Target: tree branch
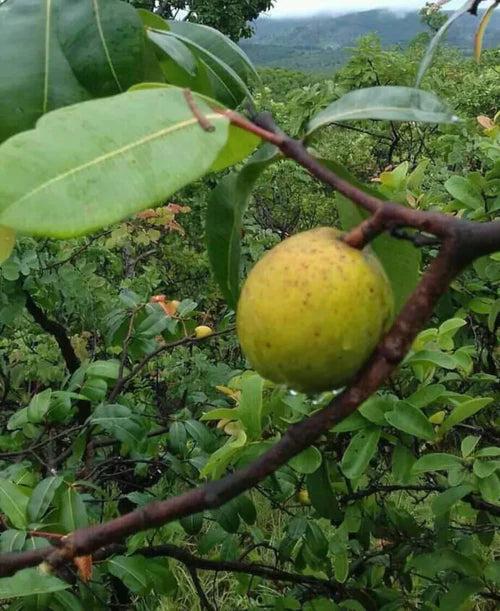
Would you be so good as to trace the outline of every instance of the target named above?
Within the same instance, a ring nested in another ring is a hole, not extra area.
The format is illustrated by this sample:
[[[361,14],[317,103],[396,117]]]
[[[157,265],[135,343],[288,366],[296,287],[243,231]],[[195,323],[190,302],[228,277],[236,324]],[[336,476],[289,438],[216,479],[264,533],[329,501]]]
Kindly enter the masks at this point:
[[[36,303],[28,292],[25,292],[26,296],[26,307],[28,311],[32,316],[36,323],[40,325],[45,331],[53,336],[59,347],[67,368],[70,373],[74,373],[80,366],[80,362],[75,352],[64,327],[58,323],[48,318],[46,314]]]

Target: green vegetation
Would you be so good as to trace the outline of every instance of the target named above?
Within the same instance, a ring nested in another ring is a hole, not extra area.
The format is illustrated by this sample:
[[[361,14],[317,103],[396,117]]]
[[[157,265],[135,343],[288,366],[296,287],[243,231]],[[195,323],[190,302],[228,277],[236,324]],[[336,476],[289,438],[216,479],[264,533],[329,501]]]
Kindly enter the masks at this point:
[[[10,611],[131,609],[163,611],[257,610],[494,611],[500,599],[500,272],[500,49],[487,47],[477,64],[455,47],[440,46],[431,62],[425,52],[435,24],[419,36],[407,19],[398,20],[398,40],[382,41],[368,32],[381,27],[380,13],[364,13],[365,35],[355,44],[336,35],[343,63],[325,79],[321,63],[311,72],[263,67],[259,73],[235,43],[235,22],[225,26],[222,12],[205,1],[188,22],[165,20],[142,9],[152,3],[107,0],[92,11],[87,0],[64,0],[42,7],[39,0],[6,0],[0,7],[0,133],[0,604]],[[267,312],[291,314],[291,334],[276,329],[281,356],[297,335],[312,356],[326,348],[308,341],[317,320],[328,331],[357,320],[341,337],[358,336],[349,389],[304,394],[265,379],[249,367],[235,334],[236,310],[241,284],[264,254],[290,236],[325,225],[342,231],[346,242],[334,250],[361,248],[368,240],[391,285],[399,321],[366,362],[368,339],[359,338],[361,323],[374,320],[366,276],[341,290],[342,313],[294,308],[285,283],[269,289]],[[268,2],[231,2],[239,23]],[[319,44],[326,44],[331,23],[312,22]],[[270,112],[281,129],[299,140],[279,139],[262,111]],[[420,89],[413,88],[424,57],[425,74]],[[283,39],[268,33],[278,47],[292,39],[285,29]],[[184,8],[186,3],[164,2],[165,11]],[[486,36],[499,34],[495,15]],[[257,40],[267,26],[257,21]],[[198,23],[217,24],[223,34]],[[395,21],[382,21],[394,33]]]

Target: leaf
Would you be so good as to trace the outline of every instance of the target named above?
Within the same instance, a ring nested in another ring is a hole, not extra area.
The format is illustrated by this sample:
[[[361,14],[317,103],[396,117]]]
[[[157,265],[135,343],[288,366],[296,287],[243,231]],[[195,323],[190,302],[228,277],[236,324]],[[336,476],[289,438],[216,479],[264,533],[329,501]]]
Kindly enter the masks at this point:
[[[311,446],[305,450],[304,450],[290,460],[288,464],[299,473],[306,474],[314,473],[319,467],[322,461],[322,456],[319,450],[315,446]]]
[[[0,142],[21,131],[32,128],[39,117],[50,110],[89,99],[90,95],[78,81],[61,49],[57,36],[56,3],[37,0],[23,0],[0,4],[0,56],[2,60],[0,67]],[[18,50],[22,45],[22,53]]]
[[[128,589],[137,594],[142,595],[148,594],[152,586],[149,576],[148,560],[139,554],[131,556],[116,556],[108,561],[108,568],[110,573],[121,580],[125,584]]]
[[[63,481],[63,478],[59,476],[53,476],[44,479],[37,485],[31,494],[27,508],[28,517],[31,522],[35,522],[42,519],[45,513],[49,507],[54,497],[55,493]]]
[[[485,407],[493,402],[493,398],[487,397],[477,397],[479,398],[469,400],[462,403],[455,408],[441,426],[441,432],[443,433],[447,431],[457,424],[469,418]]]
[[[484,35],[487,27],[490,22],[493,15],[493,11],[496,9],[500,2],[500,0],[496,0],[493,4],[488,7],[482,16],[480,24],[476,32],[475,37],[474,50],[474,54],[476,62],[479,62],[480,60],[482,49]]]
[[[421,62],[417,76],[415,86],[419,87],[425,74],[432,61],[435,52],[442,39],[452,24],[470,9],[473,4],[473,0],[467,0],[463,6],[454,12],[438,31],[431,41],[424,57]]]
[[[415,288],[419,277],[419,271],[421,259],[421,251],[408,242],[394,238],[385,233],[373,241],[371,246],[382,264],[391,283],[395,301],[395,312],[399,312]],[[343,231],[349,231],[366,219],[369,215],[345,197],[337,194],[336,199],[336,204]],[[383,200],[387,199],[383,194],[359,181],[340,164],[332,160],[316,157],[320,162],[346,181],[367,193]]]
[[[392,460],[392,471],[393,477],[396,483],[401,483],[405,484],[410,481],[412,473],[412,468],[416,461],[416,459],[410,450],[406,446],[399,442],[394,448]]]
[[[363,474],[376,451],[381,432],[381,428],[371,428],[359,432],[353,437],[342,458],[341,467],[344,475],[350,479],[355,479]]]
[[[7,599],[37,595],[63,590],[69,588],[70,584],[66,583],[57,577],[41,573],[39,569],[33,568],[28,568],[17,572],[14,576],[0,579],[0,599]]]
[[[447,490],[440,494],[432,500],[431,507],[434,515],[439,516],[449,511],[455,504],[472,491],[472,486],[465,484]]]
[[[257,374],[243,377],[241,388],[241,400],[239,406],[239,416],[241,421],[245,427],[250,439],[260,439],[262,428],[262,396],[264,380]]]
[[[231,174],[221,180],[210,196],[207,209],[206,226],[206,236],[208,253],[212,271],[229,306],[235,308],[239,296],[240,246],[240,234],[242,227],[243,218],[254,184],[264,169],[277,158],[277,149],[270,145],[265,145],[256,152],[240,172]]]
[[[191,535],[195,535],[199,533],[203,526],[203,512],[198,513],[187,516],[180,519],[180,523],[183,528],[187,534]]]
[[[5,514],[12,525],[17,528],[22,529],[27,526],[27,508],[29,500],[27,496],[23,493],[23,488],[11,482],[4,479],[0,479],[0,511]]]
[[[78,529],[88,526],[88,520],[86,507],[81,495],[77,491],[74,486],[68,486],[60,500],[59,515],[59,521],[65,532],[70,533]]]
[[[473,465],[473,471],[475,475],[479,478],[483,479],[488,477],[493,474],[496,470],[500,469],[500,461],[486,461],[476,460]]]
[[[26,531],[16,530],[12,529],[8,529],[0,534],[0,550],[2,553],[16,551],[20,551],[23,549],[27,536]]]
[[[464,608],[463,605],[469,598],[481,590],[483,585],[481,580],[472,578],[465,578],[452,585],[449,589],[447,593],[440,597],[439,611],[456,611]]]
[[[134,8],[130,5],[119,0],[95,0],[91,1],[58,0],[58,40],[73,73],[81,84],[94,96],[107,96],[126,91],[132,85],[144,80],[145,48],[142,24]]]
[[[320,516],[328,519],[335,520],[341,518],[342,514],[339,507],[336,496],[333,490],[329,477],[327,464],[324,460],[319,468],[307,476],[306,480],[307,484],[307,489],[313,507]]]
[[[472,181],[464,177],[456,175],[453,175],[446,181],[444,186],[450,195],[469,208],[473,210],[480,209],[478,208],[484,209],[485,205],[485,202],[480,190]]]
[[[256,522],[257,516],[257,511],[254,503],[250,497],[244,494],[239,496],[235,500],[237,510],[240,516],[248,525],[252,525]]]
[[[200,448],[206,452],[210,452],[213,447],[215,440],[214,436],[209,429],[200,422],[196,420],[190,420],[185,422],[186,431],[193,439]]]
[[[331,431],[337,433],[351,432],[366,428],[370,425],[369,421],[364,418],[357,410],[350,415],[332,428]]]
[[[328,541],[316,521],[309,521],[307,527],[305,535],[305,541],[310,551],[318,558],[323,559],[327,555],[328,549]]]
[[[13,250],[15,243],[16,237],[15,232],[11,229],[7,227],[0,226],[0,265],[9,258]]]
[[[441,384],[433,384],[421,388],[406,399],[407,402],[419,409],[427,407],[433,403],[446,392],[446,387]]]
[[[34,424],[37,424],[42,422],[49,409],[51,400],[52,391],[50,388],[35,395],[31,401],[27,408],[27,415],[28,421]]]
[[[461,453],[464,458],[468,457],[474,450],[481,438],[478,436],[466,436],[461,442]],[[500,448],[499,453],[500,455]]]
[[[441,453],[431,453],[421,457],[421,458],[417,460],[412,469],[413,473],[418,474],[433,471],[446,470],[452,467],[461,466],[462,462],[460,458],[451,454]]]
[[[187,435],[185,426],[183,422],[176,421],[171,424],[169,431],[169,438],[173,451],[177,454],[184,455],[186,449]]]
[[[129,92],[113,97],[75,105],[49,114],[40,120],[36,129],[13,137],[0,147],[0,224],[29,233],[60,238],[80,235],[118,221],[144,209],[154,207],[185,185],[203,176],[210,168],[227,141],[229,121],[219,112],[213,111],[205,100],[192,94],[198,109],[215,128],[211,133],[202,129],[187,103],[183,90],[172,88],[162,88]],[[129,179],[131,170],[135,179]]]
[[[387,423],[384,416],[386,411],[394,409],[395,397],[387,396],[381,396],[373,395],[359,407],[359,411],[362,415],[365,418],[372,423],[382,427]]]
[[[212,515],[216,522],[228,533],[235,533],[238,531],[240,524],[240,519],[236,502],[228,502],[219,508],[211,511]]]
[[[349,575],[349,557],[347,549],[335,554],[333,558],[334,573],[336,581],[340,583],[345,583]]]
[[[437,350],[422,350],[415,353],[405,360],[405,364],[413,365],[416,364],[430,364],[445,369],[452,370],[456,369],[456,361],[450,356]]]
[[[500,447],[495,447],[491,447],[483,448],[477,451],[475,455],[479,458],[480,457],[495,457],[500,456]]]
[[[415,88],[395,86],[380,86],[353,90],[331,104],[319,114],[311,120],[307,128],[307,135],[328,124],[350,120],[371,119],[397,121],[411,121],[437,123],[454,123],[458,121],[458,117],[451,113],[448,106],[432,93]]]
[[[386,413],[385,418],[390,425],[397,429],[415,436],[421,438],[430,440],[434,439],[434,430],[432,425],[422,412],[408,403],[401,402],[394,411]]]
[[[104,405],[96,408],[90,419],[91,424],[99,426],[116,439],[128,444],[132,447],[136,447],[142,442],[144,434],[143,427],[140,425],[130,409],[121,405]]]
[[[485,478],[479,480],[478,484],[481,495],[484,500],[489,503],[496,504],[500,501],[500,479],[497,473],[493,473]]]

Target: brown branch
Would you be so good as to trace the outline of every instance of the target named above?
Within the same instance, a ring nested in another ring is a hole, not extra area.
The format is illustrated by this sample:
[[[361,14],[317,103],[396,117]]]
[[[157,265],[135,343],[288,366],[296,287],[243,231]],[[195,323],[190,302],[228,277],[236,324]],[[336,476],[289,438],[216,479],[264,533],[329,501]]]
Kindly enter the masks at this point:
[[[74,373],[80,366],[80,362],[74,350],[65,328],[58,323],[48,318],[46,314],[36,303],[28,292],[25,292],[26,296],[26,307],[28,311],[32,316],[36,323],[40,325],[45,331],[53,336],[59,347],[67,368],[70,373]]]
[[[442,238],[442,247],[391,328],[348,388],[334,399],[326,408],[303,421],[290,427],[279,441],[251,464],[218,480],[169,499],[149,504],[109,522],[78,530],[68,535],[61,548],[48,553],[44,550],[24,553],[4,554],[0,557],[0,576],[11,575],[21,568],[34,565],[43,558],[56,567],[78,556],[88,555],[107,545],[124,540],[128,536],[207,509],[216,508],[262,481],[314,442],[334,425],[352,413],[386,381],[402,360],[420,330],[430,317],[437,302],[446,291],[454,277],[476,257],[500,250],[500,222],[477,224],[446,215],[410,209],[391,202],[384,202],[345,181],[326,168],[306,150],[302,142],[291,139],[275,129],[269,117],[264,116],[256,126],[230,110],[225,115],[236,125],[260,136],[279,147],[286,156],[296,161],[318,178],[337,189],[354,202],[375,215],[378,229],[392,230],[407,226]],[[122,382],[120,389],[159,353],[175,346],[198,341],[191,338],[163,346],[143,359]]]
[[[209,132],[214,132],[215,128],[202,113],[196,104],[189,89],[184,89],[184,95],[188,105],[191,111],[204,131]]]

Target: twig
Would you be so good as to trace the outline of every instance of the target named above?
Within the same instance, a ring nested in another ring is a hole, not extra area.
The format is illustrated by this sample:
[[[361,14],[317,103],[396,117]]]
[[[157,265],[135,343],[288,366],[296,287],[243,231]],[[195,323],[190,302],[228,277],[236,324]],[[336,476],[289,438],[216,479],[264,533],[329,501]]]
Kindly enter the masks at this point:
[[[216,129],[201,112],[194,101],[191,91],[189,89],[185,89],[184,94],[187,102],[194,116],[195,116],[203,130],[207,132],[212,132]]]

